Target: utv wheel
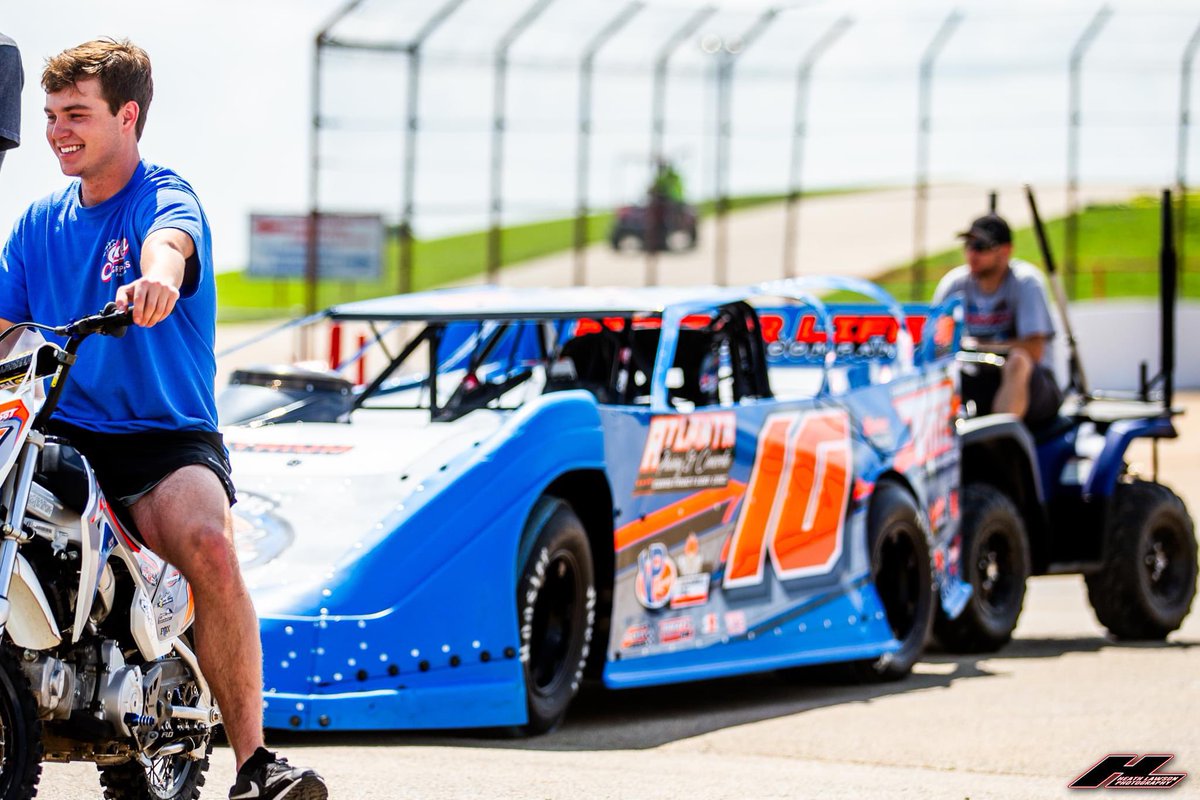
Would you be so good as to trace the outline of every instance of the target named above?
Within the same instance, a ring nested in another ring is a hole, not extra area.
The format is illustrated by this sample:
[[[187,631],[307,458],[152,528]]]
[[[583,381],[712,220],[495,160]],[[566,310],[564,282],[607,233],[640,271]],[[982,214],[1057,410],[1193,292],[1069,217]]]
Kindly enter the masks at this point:
[[[543,497],[536,505],[525,530],[520,557],[517,603],[529,722],[515,730],[520,735],[535,735],[550,731],[561,722],[580,685],[589,653],[594,624],[596,595],[592,559],[585,528],[568,503],[555,498]]]
[[[669,233],[666,238],[666,245],[665,249],[670,252],[684,252],[695,248],[696,242],[695,232],[688,230],[677,230]]]
[[[1021,612],[1031,566],[1028,539],[1022,518],[1012,501],[998,489],[986,484],[969,484],[962,491],[962,551],[963,579],[972,587],[972,596],[958,618],[949,621],[939,609],[934,628],[935,637],[940,645],[949,652],[968,653],[994,652],[1010,640]]]
[[[0,650],[0,800],[23,800],[35,797],[41,772],[42,744],[42,725],[38,718],[34,699],[25,674],[11,653]]]
[[[1086,576],[1089,598],[1098,619],[1115,638],[1126,640],[1163,640],[1171,632],[1179,628],[1190,609],[1195,592],[1197,575],[1197,545],[1192,521],[1182,501],[1174,492],[1159,484],[1141,481],[1117,485],[1113,503],[1114,514],[1106,542],[1104,566],[1099,572]]]
[[[884,482],[878,485],[872,498],[869,516],[869,546],[872,581],[883,605],[889,627],[900,646],[898,650],[869,661],[854,663],[851,667],[853,678],[872,681],[894,681],[907,676],[924,651],[932,627],[935,608],[932,567],[924,523],[915,502],[909,493],[896,484]]]
[[[613,238],[612,245],[613,250],[617,252],[631,254],[643,251],[645,248],[645,243],[642,237],[633,233],[623,233]]]

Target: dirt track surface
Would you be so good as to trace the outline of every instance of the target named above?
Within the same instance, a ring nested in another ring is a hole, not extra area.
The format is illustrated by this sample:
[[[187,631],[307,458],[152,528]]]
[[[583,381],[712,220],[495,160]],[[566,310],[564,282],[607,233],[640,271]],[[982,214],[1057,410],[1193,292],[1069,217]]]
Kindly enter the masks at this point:
[[[929,654],[907,681],[881,686],[787,683],[772,674],[625,692],[585,689],[561,730],[534,740],[508,741],[461,734],[398,733],[272,736],[272,741],[295,763],[312,764],[327,776],[335,799],[456,798],[703,800],[722,798],[1003,798],[1007,800],[1076,796],[1066,785],[1108,753],[1173,753],[1176,757],[1163,771],[1192,774],[1163,797],[1200,797],[1200,611],[1194,610],[1182,629],[1161,645],[1125,645],[1110,641],[1089,610],[1081,577],[1034,578],[1014,641],[1000,653],[985,657]],[[1200,392],[1181,397],[1189,412],[1179,421],[1182,439],[1161,445],[1162,479],[1182,494],[1194,516],[1200,509]],[[46,765],[41,797],[66,800],[100,797],[95,771],[90,765]],[[234,770],[231,751],[217,748],[203,800],[224,798]],[[1132,459],[1149,471],[1149,448],[1141,448]]]

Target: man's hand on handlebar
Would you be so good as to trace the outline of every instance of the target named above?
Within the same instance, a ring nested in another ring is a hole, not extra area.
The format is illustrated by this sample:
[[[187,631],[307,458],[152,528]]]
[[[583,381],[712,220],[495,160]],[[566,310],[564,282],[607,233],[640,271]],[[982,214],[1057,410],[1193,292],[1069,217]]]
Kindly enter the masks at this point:
[[[109,302],[101,312],[74,321],[68,324],[52,329],[55,334],[75,338],[82,338],[97,333],[118,338],[124,336],[127,328],[132,322],[132,312],[120,309],[115,302]]]
[[[118,308],[123,311],[131,308],[133,323],[142,327],[151,327],[166,318],[173,310],[179,298],[179,289],[168,281],[154,277],[144,277],[118,288],[115,298]]]
[[[163,228],[150,233],[143,244],[140,265],[142,277],[119,288],[115,298],[120,310],[131,308],[133,312],[133,323],[142,327],[150,327],[160,322],[171,314],[180,296],[180,290],[187,274],[187,259],[196,253],[191,237],[183,231],[172,228]]]

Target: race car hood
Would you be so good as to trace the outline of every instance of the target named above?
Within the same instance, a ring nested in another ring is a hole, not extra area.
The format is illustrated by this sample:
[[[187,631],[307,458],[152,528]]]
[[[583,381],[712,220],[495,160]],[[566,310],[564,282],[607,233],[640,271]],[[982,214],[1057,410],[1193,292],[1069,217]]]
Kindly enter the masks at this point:
[[[260,614],[287,614],[311,607],[316,592],[328,597],[335,566],[379,536],[385,519],[396,512],[413,493],[424,491],[423,480],[447,466],[497,431],[508,415],[482,410],[450,423],[430,424],[428,411],[356,411],[353,424],[294,423],[254,428],[234,426],[223,429],[239,496],[234,508],[235,538],[245,579]]]

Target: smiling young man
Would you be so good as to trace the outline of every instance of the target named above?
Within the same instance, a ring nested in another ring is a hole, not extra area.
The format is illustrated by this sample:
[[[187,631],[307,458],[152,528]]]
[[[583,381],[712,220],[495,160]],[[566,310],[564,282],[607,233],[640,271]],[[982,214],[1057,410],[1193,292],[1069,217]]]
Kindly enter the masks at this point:
[[[145,51],[129,42],[105,39],[84,43],[49,59],[43,73],[47,140],[64,174],[78,179],[32,205],[18,221],[0,257],[0,330],[26,319],[55,325],[100,310],[109,300],[132,309],[135,326],[124,339],[90,339],[63,393],[52,427],[88,457],[110,502],[133,521],[146,544],[181,570],[194,589],[196,650],[203,671],[216,696],[239,769],[230,798],[326,799],[325,783],[314,771],[292,767],[262,746],[262,658],[257,619],[239,569],[233,542],[230,506],[235,499],[226,450],[217,428],[214,396],[216,299],[208,222],[193,188],[173,171],[142,161],[138,147],[153,93],[151,65]]]
[[[1032,426],[1054,417],[1063,399],[1051,366],[1050,345],[1055,333],[1041,273],[1032,264],[1012,258],[1012,238],[1010,226],[998,215],[990,214],[973,221],[969,229],[961,234],[967,263],[952,270],[939,282],[934,294],[934,303],[940,303],[952,296],[959,296],[964,303],[965,332],[977,349],[1005,355],[1005,363],[997,385],[977,387],[984,405],[989,399],[992,412],[1016,414]]]

